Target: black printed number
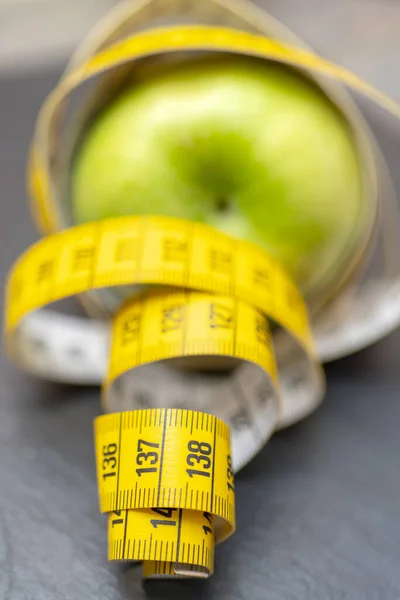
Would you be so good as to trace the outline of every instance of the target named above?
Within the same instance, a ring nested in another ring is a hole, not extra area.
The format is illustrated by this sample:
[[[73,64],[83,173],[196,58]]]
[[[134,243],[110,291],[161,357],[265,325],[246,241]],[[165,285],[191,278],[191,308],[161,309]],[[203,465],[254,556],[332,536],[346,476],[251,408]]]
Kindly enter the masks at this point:
[[[39,267],[37,271],[37,275],[36,279],[37,283],[42,283],[50,278],[52,274],[53,270],[53,266],[54,266],[52,261],[45,261],[39,265]]]
[[[161,328],[162,333],[167,333],[171,331],[174,331],[180,328],[183,322],[184,312],[184,308],[181,304],[163,309],[163,314]]]
[[[94,247],[87,247],[77,248],[73,256],[72,270],[76,272],[89,270],[91,268],[92,262],[94,255]]]
[[[159,449],[159,443],[151,442],[141,439],[138,440],[136,462],[141,468],[137,468],[136,471],[137,474],[140,478],[143,474],[157,472],[157,466],[146,466],[149,465],[156,465],[159,460],[159,453],[154,450],[146,450],[149,448]]]
[[[187,474],[191,477],[195,475],[210,477],[211,460],[210,456],[212,452],[212,448],[211,445],[205,442],[200,442],[192,439],[188,444],[188,449],[190,453],[187,455],[186,462],[191,467],[199,467],[196,469],[186,469]]]
[[[137,340],[139,334],[140,328],[140,314],[134,314],[123,322],[122,333],[122,339],[121,341],[124,346],[133,342]]]
[[[111,522],[112,527],[113,529],[115,525],[118,525],[123,524],[124,520],[125,519],[121,518],[121,510],[116,510],[118,511],[113,511],[112,515],[117,515],[115,516],[119,518],[113,518]]]
[[[117,446],[115,443],[111,443],[103,446],[102,454],[103,458],[102,463],[103,476],[103,480],[106,480],[108,478],[116,476],[117,458]]]
[[[232,329],[233,325],[233,310],[229,307],[217,302],[213,302],[210,306],[209,321],[209,325],[211,329]]]
[[[220,249],[210,249],[210,264],[211,270],[218,272],[222,274],[227,275],[231,272],[232,266],[232,253],[224,251]]]
[[[169,261],[181,262],[186,259],[187,245],[185,241],[181,241],[177,239],[171,238],[166,238],[163,242],[163,256],[164,260]]]
[[[267,320],[263,315],[258,315],[256,321],[255,328],[256,326],[256,335],[258,342],[268,347],[269,341],[269,330]]]
[[[203,517],[204,517],[208,524],[209,525],[203,525],[203,530],[205,535],[211,534],[213,533],[212,524],[212,517],[211,513],[203,511]]]
[[[164,517],[164,519],[151,519],[151,523],[154,528],[158,528],[158,526],[176,526],[177,523],[176,520],[171,519],[173,512],[177,510],[173,508],[153,508],[152,511],[153,512]]]
[[[228,455],[227,458],[227,484],[228,490],[233,492],[235,491],[234,482],[234,474],[232,464],[232,460],[230,455]]]
[[[261,269],[256,269],[253,274],[254,279],[254,283],[261,286],[266,287],[270,286],[270,275],[268,270],[260,268]]]

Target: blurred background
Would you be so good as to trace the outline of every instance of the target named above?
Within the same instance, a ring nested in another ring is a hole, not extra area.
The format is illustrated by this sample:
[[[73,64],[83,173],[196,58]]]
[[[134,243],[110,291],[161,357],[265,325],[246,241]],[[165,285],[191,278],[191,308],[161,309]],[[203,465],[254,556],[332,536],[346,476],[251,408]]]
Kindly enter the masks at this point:
[[[326,56],[346,65],[368,80],[395,96],[400,97],[400,70],[398,66],[400,51],[399,25],[400,21],[400,2],[393,0],[274,0],[255,0],[257,4],[263,6]],[[41,70],[63,63],[90,28],[108,9],[117,4],[119,0],[0,0],[0,74]]]

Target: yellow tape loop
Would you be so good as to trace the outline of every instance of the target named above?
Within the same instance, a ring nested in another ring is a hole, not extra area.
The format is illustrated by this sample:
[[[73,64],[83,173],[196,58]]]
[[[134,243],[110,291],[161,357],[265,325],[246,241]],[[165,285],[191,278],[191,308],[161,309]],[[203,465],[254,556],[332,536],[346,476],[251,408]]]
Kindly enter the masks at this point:
[[[235,240],[207,226],[167,217],[126,217],[80,226],[48,237],[38,242],[22,255],[13,268],[7,286],[6,332],[11,333],[28,313],[54,301],[92,289],[131,284],[159,284],[231,295],[249,302],[292,333],[306,351],[313,353],[312,339],[305,305],[293,282],[274,259],[251,243]]]

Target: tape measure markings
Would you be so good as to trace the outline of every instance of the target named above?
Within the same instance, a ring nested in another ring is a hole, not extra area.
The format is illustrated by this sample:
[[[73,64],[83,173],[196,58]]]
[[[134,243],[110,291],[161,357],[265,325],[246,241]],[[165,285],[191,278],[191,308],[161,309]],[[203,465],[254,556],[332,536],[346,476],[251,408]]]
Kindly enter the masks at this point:
[[[97,417],[95,424],[96,450],[101,508],[102,512],[147,507],[150,498],[154,506],[174,508],[179,497],[179,508],[212,512],[234,526],[234,510],[233,487],[228,476],[228,427],[214,417],[208,416],[213,426],[209,429],[204,424],[204,419],[194,421],[195,412],[178,409],[155,409],[148,423],[142,423],[142,429],[136,428],[130,412],[122,412],[116,419],[114,414]],[[111,417],[107,427],[103,429],[96,424]],[[225,476],[215,482],[215,469],[220,473],[225,471]],[[201,436],[201,441],[190,438],[194,431]],[[168,471],[164,471],[165,449],[168,460]],[[207,465],[206,469],[196,468],[196,464]],[[178,410],[182,417],[178,423]],[[215,464],[211,470],[212,460]]]
[[[248,301],[290,330],[308,352],[313,350],[305,306],[294,286],[275,261],[248,243],[232,240],[204,225],[197,225],[194,229],[190,260],[190,275],[185,277],[185,271],[181,264],[175,271],[169,267],[169,255],[162,242],[167,240],[161,226],[164,222],[178,234],[185,230],[182,220],[160,217],[136,218],[121,218],[124,227],[132,227],[131,238],[121,236],[121,225],[115,218],[100,223],[85,225],[53,235],[40,241],[25,253],[15,265],[9,282],[6,318],[6,331],[13,329],[21,318],[31,311],[51,302],[92,289],[116,284],[153,283],[175,286],[183,286],[215,293],[228,293],[234,290],[234,294]],[[142,242],[138,245],[135,259],[119,260],[127,240],[136,239],[142,231]],[[241,258],[234,262],[232,258],[235,254]],[[127,262],[122,271],[119,262]],[[109,277],[114,268],[117,275]],[[220,251],[223,245],[227,251]]]
[[[232,356],[255,363],[268,372],[275,382],[277,378],[270,331],[264,315],[246,303],[231,297],[215,296],[197,292],[169,293],[158,291],[146,296],[145,308],[141,299],[129,301],[115,318],[108,378],[105,383],[105,390],[118,377],[126,371],[142,364],[182,356],[197,356],[210,354]],[[163,330],[163,316],[171,305],[180,309],[179,321],[173,321],[174,331]],[[166,339],[171,334],[177,338],[172,341]]]
[[[212,415],[181,409],[150,409],[102,415],[95,420],[95,443],[101,511],[109,513],[109,556],[110,560],[142,560],[151,562],[151,568],[171,574],[190,571],[193,565],[198,576],[205,576],[213,571],[213,545],[227,538],[235,530],[234,507],[234,483],[229,441],[229,427]],[[141,484],[143,476],[153,480],[153,484]],[[160,569],[162,560],[172,564]]]
[[[272,258],[249,244],[234,241],[201,225],[192,225],[191,252],[184,263],[181,258],[187,253],[187,223],[164,217],[133,218],[86,225],[54,235],[38,243],[17,261],[7,289],[6,333],[10,344],[20,321],[29,312],[50,302],[109,282],[175,284],[193,286],[191,276],[196,275],[198,287],[207,286],[207,291],[153,289],[124,305],[114,318],[108,376],[104,385],[104,394],[108,393],[120,376],[142,364],[184,356],[219,355],[239,358],[245,363],[258,365],[265,381],[277,386],[276,368],[270,331],[266,318],[268,314],[287,328],[301,343],[312,365],[310,337],[305,306],[294,285]],[[148,558],[154,566],[163,559],[172,559],[176,549],[178,557],[173,566],[164,568],[177,574],[189,572],[203,575],[212,572],[212,536],[208,537],[209,551],[204,551],[198,519],[211,511],[215,516],[215,541],[223,541],[235,528],[233,469],[226,425],[220,423],[208,431],[208,418],[186,414],[187,425],[182,415],[179,423],[177,409],[165,413],[157,409],[135,416],[139,431],[134,430],[127,414],[111,415],[109,423],[95,434],[101,509],[109,514],[109,557],[140,560],[150,551]],[[241,440],[241,458],[252,455],[274,430],[279,412],[279,397],[277,387],[271,389],[274,409],[263,414],[264,439]],[[177,519],[155,520],[152,510],[168,516],[178,509],[182,509],[180,530],[168,529],[177,525]],[[150,527],[162,527],[157,535],[158,549],[150,552],[154,534]],[[123,269],[118,272],[118,262],[129,263]],[[201,438],[191,437],[193,431],[201,431]],[[195,566],[186,568],[187,557]],[[220,290],[236,295],[218,295]],[[116,270],[119,277],[109,277]],[[214,537],[214,523],[210,530]]]
[[[109,560],[123,560],[164,561],[174,563],[189,563],[206,568],[211,571],[213,567],[213,550],[214,540],[212,515],[195,511],[189,511],[182,509],[158,509],[121,510],[111,513],[109,517]]]

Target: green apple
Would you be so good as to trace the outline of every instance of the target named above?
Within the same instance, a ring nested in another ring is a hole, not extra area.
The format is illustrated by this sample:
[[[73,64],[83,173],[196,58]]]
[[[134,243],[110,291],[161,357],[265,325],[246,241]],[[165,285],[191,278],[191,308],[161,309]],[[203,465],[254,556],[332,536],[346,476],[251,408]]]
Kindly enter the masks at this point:
[[[206,223],[233,236],[252,241],[273,253],[293,274],[302,288],[307,291],[341,261],[355,244],[363,212],[360,168],[353,136],[344,118],[318,87],[295,70],[276,63],[243,57],[222,55],[167,67],[160,73],[125,89],[103,110],[88,130],[75,156],[72,172],[71,187],[73,218],[80,223],[124,215],[151,214],[175,216]]]

